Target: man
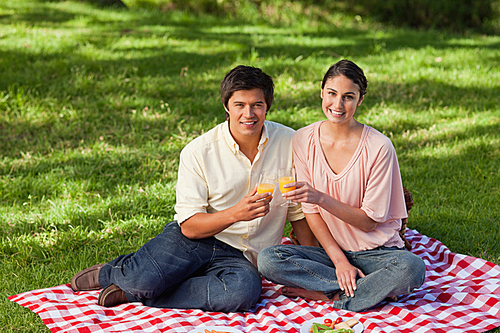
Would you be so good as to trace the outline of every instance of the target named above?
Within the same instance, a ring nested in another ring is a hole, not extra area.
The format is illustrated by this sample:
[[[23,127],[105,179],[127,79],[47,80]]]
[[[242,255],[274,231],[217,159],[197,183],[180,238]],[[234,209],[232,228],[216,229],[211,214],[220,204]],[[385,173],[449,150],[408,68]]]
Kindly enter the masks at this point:
[[[257,194],[257,181],[261,171],[273,171],[292,166],[292,152],[291,141],[294,131],[282,125],[264,120],[273,102],[274,87],[272,78],[256,67],[238,66],[226,74],[221,84],[221,95],[226,114],[226,121],[189,143],[181,152],[176,193],[175,221],[166,225],[164,231],[144,245],[135,253],[120,256],[108,263],[93,266],[75,275],[70,284],[74,291],[102,289],[98,302],[102,306],[113,306],[127,302],[140,302],[148,306],[168,308],[194,308],[209,311],[231,312],[249,310],[257,303],[261,292],[261,278],[255,265],[258,254],[263,248],[280,243],[286,218],[291,221],[301,244],[313,244],[314,239],[304,218],[300,206],[288,208],[279,205],[283,200],[281,196],[272,197],[267,193]]]

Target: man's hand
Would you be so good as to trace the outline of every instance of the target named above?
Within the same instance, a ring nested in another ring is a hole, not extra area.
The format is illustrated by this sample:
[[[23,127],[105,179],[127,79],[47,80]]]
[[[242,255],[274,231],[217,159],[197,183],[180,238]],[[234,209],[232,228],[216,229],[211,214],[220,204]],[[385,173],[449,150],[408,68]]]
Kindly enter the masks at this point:
[[[211,237],[229,227],[233,224],[240,221],[250,221],[257,218],[265,216],[270,210],[269,204],[273,197],[266,193],[257,194],[257,185],[235,205],[222,211],[215,213],[197,213],[185,221],[181,225],[181,230],[184,235],[191,239],[197,239]]]
[[[265,216],[270,210],[269,204],[273,197],[266,193],[257,194],[257,189],[258,185],[257,185],[245,196],[234,206],[230,208],[230,210],[233,216],[233,220],[236,222],[241,221],[248,221]]]

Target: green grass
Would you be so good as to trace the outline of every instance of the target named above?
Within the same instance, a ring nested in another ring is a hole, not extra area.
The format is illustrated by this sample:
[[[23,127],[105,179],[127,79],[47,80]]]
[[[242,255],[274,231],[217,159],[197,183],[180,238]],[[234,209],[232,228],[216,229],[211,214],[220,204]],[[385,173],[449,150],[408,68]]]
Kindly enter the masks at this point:
[[[128,11],[97,8],[79,1],[4,0],[0,5],[0,326],[4,332],[48,332],[38,316],[6,299],[9,295],[66,283],[79,270],[133,250],[158,233],[173,217],[178,154],[184,145],[225,118],[219,95],[219,83],[226,71],[239,64],[259,66],[276,79],[276,99],[268,118],[297,129],[322,118],[318,84],[328,66],[343,57],[356,61],[366,72],[369,81],[368,92],[357,119],[382,131],[394,141],[405,185],[413,193],[415,205],[410,214],[409,227],[443,242],[453,251],[500,263],[500,239],[498,206],[500,201],[500,108],[497,101],[500,90],[500,37],[471,33],[456,35],[438,31],[419,31],[389,27],[338,12],[327,15],[313,8],[303,13],[293,4],[276,13],[270,6],[264,15],[257,15],[250,6],[231,16],[194,15],[182,10],[144,9],[133,5]]]

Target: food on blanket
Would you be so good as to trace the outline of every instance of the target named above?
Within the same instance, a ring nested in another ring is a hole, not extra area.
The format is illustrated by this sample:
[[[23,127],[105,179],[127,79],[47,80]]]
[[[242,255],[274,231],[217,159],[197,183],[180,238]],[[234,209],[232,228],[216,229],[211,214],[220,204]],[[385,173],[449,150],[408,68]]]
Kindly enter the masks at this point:
[[[323,323],[325,324],[313,323],[310,329],[309,328],[309,332],[314,333],[352,333],[355,331],[350,328],[357,324],[359,320],[352,318],[344,322],[340,316],[334,321],[330,320],[332,319],[326,318]]]
[[[189,333],[244,333],[240,330],[229,326],[202,326],[189,331]]]
[[[352,327],[346,322],[342,322],[338,324],[337,324],[334,326],[336,330],[341,329],[349,329]]]
[[[332,328],[325,325],[314,323],[313,324],[311,328],[312,328],[312,333],[354,333],[354,330],[350,329],[351,328],[346,329],[344,328],[336,329],[332,329]]]
[[[352,327],[358,323],[358,320],[354,319],[356,318],[352,318],[348,320],[344,323],[346,323],[350,326],[348,327]]]

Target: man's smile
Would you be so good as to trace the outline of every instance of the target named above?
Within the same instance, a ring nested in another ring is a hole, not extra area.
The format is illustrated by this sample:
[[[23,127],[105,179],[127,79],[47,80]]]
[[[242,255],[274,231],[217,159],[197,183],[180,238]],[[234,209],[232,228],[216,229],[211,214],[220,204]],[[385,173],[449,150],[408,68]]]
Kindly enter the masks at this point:
[[[239,122],[242,124],[246,126],[252,126],[256,124],[258,122],[256,121],[248,121],[244,122]]]

